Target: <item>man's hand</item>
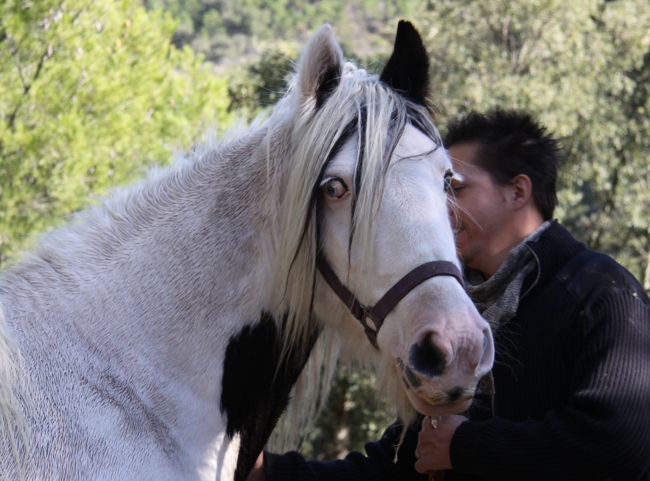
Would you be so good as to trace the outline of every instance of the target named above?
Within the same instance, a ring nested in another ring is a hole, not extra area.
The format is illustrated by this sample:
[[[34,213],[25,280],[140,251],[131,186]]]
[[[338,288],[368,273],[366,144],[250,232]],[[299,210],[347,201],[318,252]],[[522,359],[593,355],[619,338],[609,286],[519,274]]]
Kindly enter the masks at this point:
[[[415,469],[419,472],[425,474],[430,471],[436,471],[452,469],[449,452],[451,440],[458,426],[469,419],[459,415],[448,415],[437,418],[433,418],[433,423],[436,427],[432,427],[431,417],[425,417],[422,424],[422,428],[418,436],[418,445],[416,451],[416,458],[419,454],[419,458],[415,465]]]
[[[262,452],[257,459],[253,468],[248,476],[247,481],[266,481],[264,466],[264,452]]]

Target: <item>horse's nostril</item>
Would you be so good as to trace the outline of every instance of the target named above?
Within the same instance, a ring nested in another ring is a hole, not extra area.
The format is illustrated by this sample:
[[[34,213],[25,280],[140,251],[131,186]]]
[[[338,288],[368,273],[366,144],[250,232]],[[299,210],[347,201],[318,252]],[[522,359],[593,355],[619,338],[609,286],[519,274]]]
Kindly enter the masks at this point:
[[[436,377],[442,375],[446,366],[446,360],[443,353],[433,342],[430,336],[426,336],[420,344],[413,344],[410,349],[409,354],[409,364],[418,372],[429,377]]]

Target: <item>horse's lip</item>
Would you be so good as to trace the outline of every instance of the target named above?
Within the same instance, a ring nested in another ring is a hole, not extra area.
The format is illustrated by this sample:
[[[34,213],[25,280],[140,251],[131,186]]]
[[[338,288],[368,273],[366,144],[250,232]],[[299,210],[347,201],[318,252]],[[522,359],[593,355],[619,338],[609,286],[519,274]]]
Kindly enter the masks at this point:
[[[421,397],[416,394],[418,393],[410,393],[408,396],[414,408],[420,413],[431,416],[441,416],[451,414],[457,414],[465,411],[470,407],[473,396],[467,399],[456,401],[451,403],[431,404]]]
[[[414,384],[414,380],[407,374],[407,368],[401,359],[397,358],[398,362],[396,367],[400,373],[402,381],[409,392],[430,406],[451,405],[458,403],[462,403],[467,401],[473,399],[475,393],[475,389],[469,388],[463,390],[463,394],[458,398],[450,402],[448,399],[448,393],[443,390],[427,391],[426,381],[423,386],[423,379],[416,375],[418,384]],[[409,368],[408,371],[415,375]]]
[[[461,397],[449,403],[447,392],[443,390],[427,391],[425,386],[414,387],[406,375],[401,377],[407,387],[406,392],[411,402],[418,411],[428,415],[437,415],[452,414],[464,411],[470,406],[463,407],[467,402],[472,400],[476,389],[466,389]],[[396,366],[404,371],[403,366]],[[432,414],[426,411],[436,411]]]
[[[431,406],[450,405],[463,403],[474,398],[474,391],[469,389],[465,390],[463,395],[453,401],[449,401],[447,392],[442,391],[428,392],[423,389],[414,389],[414,395]]]

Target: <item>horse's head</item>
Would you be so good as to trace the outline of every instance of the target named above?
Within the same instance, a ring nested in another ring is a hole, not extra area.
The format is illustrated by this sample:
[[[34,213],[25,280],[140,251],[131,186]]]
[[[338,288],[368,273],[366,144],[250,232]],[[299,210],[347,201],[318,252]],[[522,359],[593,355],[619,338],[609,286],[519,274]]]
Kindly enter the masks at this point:
[[[463,289],[449,216],[447,190],[454,171],[426,106],[429,61],[418,32],[409,23],[400,22],[393,54],[381,76],[371,75],[345,61],[328,25],[317,32],[304,51],[290,94],[298,120],[293,131],[296,161],[286,184],[282,246],[289,253],[281,267],[291,319],[311,315],[339,333],[343,354],[380,364],[379,378],[386,394],[394,397],[401,415],[409,419],[414,409],[433,416],[466,410],[480,378],[492,369],[493,343],[488,323],[482,319]],[[388,299],[379,300],[389,291]]]

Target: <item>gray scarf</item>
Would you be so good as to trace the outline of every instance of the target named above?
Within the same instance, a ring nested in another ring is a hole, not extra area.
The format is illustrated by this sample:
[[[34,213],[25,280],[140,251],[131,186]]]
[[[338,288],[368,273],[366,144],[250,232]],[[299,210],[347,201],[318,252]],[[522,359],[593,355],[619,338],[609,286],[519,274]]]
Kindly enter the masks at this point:
[[[523,240],[521,244],[511,250],[506,260],[492,277],[486,281],[480,271],[465,267],[466,287],[468,295],[474,302],[478,310],[489,323],[494,333],[501,326],[515,316],[518,306],[522,285],[527,275],[537,267],[537,259],[526,243],[538,240],[542,232],[549,226],[550,222],[546,221]]]

